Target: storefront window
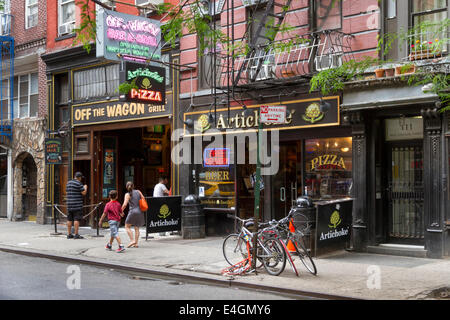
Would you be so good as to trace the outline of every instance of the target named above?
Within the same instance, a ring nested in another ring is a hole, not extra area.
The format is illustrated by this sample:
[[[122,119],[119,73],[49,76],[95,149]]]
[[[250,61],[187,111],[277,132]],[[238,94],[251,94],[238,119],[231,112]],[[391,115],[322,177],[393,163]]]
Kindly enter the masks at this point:
[[[352,180],[352,137],[347,137],[343,138],[335,138],[317,139],[305,140],[306,177],[305,182],[305,193],[309,196],[316,200],[322,200],[349,197],[351,192]]]
[[[205,147],[203,150],[203,159],[202,164],[197,166],[198,174],[198,178],[197,191],[202,202],[206,207],[221,208],[230,208],[235,207],[235,166],[231,162],[233,155],[231,148],[215,148]]]

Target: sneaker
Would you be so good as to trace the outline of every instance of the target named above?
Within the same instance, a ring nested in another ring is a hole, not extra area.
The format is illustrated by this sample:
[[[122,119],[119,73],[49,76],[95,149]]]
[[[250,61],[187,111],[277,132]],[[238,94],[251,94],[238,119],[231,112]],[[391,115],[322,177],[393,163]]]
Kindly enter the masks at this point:
[[[108,242],[105,248],[106,248],[106,249],[111,251],[112,249],[112,244],[111,246]]]
[[[69,234],[68,236],[67,234],[67,239],[71,239],[75,237],[74,236],[73,234]]]
[[[74,237],[74,239],[84,239],[84,237],[80,236],[82,235],[76,234]]]
[[[119,246],[119,248],[115,251],[118,253],[125,251],[125,249],[123,245]]]

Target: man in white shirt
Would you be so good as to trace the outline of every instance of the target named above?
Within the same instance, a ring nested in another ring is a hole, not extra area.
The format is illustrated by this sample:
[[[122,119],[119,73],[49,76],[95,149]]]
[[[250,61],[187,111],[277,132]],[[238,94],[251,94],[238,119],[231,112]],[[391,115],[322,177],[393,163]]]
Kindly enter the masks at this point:
[[[166,185],[168,182],[168,181],[167,177],[161,177],[159,178],[159,182],[154,188],[153,197],[163,197],[167,195],[169,195],[169,191],[166,186]]]

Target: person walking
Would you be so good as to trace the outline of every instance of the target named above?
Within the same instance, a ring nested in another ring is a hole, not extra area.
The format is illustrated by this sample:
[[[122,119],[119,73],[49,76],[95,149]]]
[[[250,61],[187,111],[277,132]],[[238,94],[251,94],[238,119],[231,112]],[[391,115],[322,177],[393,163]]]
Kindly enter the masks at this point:
[[[88,186],[81,183],[83,176],[81,172],[76,172],[73,180],[69,181],[66,186],[66,191],[68,212],[67,223],[67,228],[68,232],[67,239],[83,239],[83,237],[79,235],[79,223],[82,218],[83,202],[83,198],[87,193]],[[74,226],[75,235],[72,234],[72,223]]]
[[[110,228],[110,234],[111,232],[110,241],[106,245],[106,249],[112,251],[112,245],[115,238],[119,246],[116,252],[122,252],[125,250],[123,244],[122,246],[121,240],[119,236],[119,226],[121,218],[124,216],[121,205],[117,201],[118,194],[116,190],[111,190],[109,194],[110,200],[106,205],[104,209],[103,215],[102,215],[98,224],[101,228],[104,217],[107,217]]]
[[[122,212],[126,208],[129,203],[129,208],[128,215],[125,222],[125,228],[131,242],[128,244],[127,248],[133,247],[137,248],[138,246],[139,234],[140,236],[139,227],[145,224],[145,219],[144,215],[140,209],[139,202],[140,199],[144,198],[143,194],[139,190],[135,190],[133,182],[127,182],[126,187],[127,192],[125,196],[124,202],[122,206]],[[135,232],[134,237],[130,226],[134,226]]]

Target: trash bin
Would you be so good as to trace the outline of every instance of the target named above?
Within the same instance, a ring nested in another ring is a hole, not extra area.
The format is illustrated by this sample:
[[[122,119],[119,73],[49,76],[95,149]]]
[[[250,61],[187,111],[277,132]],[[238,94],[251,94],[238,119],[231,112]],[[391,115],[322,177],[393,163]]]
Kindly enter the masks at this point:
[[[307,196],[303,196],[296,199],[296,206],[292,207],[293,213],[293,223],[296,231],[297,230],[303,233],[304,243],[307,249],[311,250],[314,246],[313,242],[314,236],[310,236],[314,234],[316,226],[316,208],[311,199]]]
[[[184,203],[182,205],[182,231],[183,239],[192,239],[205,238],[205,217],[201,203],[199,199],[196,195],[189,195],[184,199]]]

